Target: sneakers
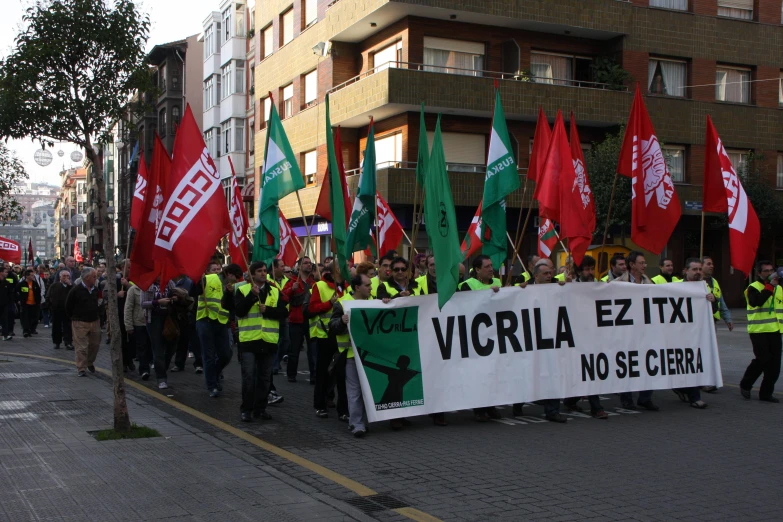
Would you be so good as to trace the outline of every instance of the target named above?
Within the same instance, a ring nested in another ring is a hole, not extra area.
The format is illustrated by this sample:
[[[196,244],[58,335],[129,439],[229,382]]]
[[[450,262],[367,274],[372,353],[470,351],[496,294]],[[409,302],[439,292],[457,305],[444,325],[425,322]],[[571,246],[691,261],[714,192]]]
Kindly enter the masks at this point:
[[[593,418],[598,419],[605,420],[609,418],[609,415],[603,410],[598,410],[600,411],[592,412],[591,414]]]
[[[328,411],[324,409],[320,409],[315,411],[315,413],[317,417],[322,418],[328,418]]]
[[[4,341],[8,341],[12,340],[12,336],[4,336],[3,339]]]
[[[150,375],[150,373],[148,372],[144,372],[141,374],[141,378],[143,381],[147,381],[149,379]]]
[[[252,422],[251,414],[246,412],[241,412],[241,414],[240,418],[241,422]]]
[[[216,398],[220,396],[220,391],[216,388],[211,391],[210,390],[209,397],[212,398]]]
[[[283,364],[288,362],[288,355],[284,355],[282,359]]]
[[[168,389],[168,386],[166,381],[162,381],[158,383],[158,388],[161,389]]]
[[[553,414],[546,416],[546,420],[553,422],[560,423],[566,423],[567,421],[567,417],[558,412]]]
[[[80,377],[86,377],[86,372],[83,370],[81,370],[77,372],[77,376]]]
[[[88,369],[90,372],[91,373],[95,373],[96,371],[94,365],[90,365],[89,364]]]
[[[750,400],[751,398],[751,390],[740,387],[740,392],[743,398]]]
[[[271,405],[275,405],[283,402],[284,398],[284,397],[280,395],[275,392],[270,392],[268,396],[268,404]]]
[[[188,352],[188,358],[194,358],[194,353],[192,352]]]
[[[203,374],[203,367],[199,366],[196,366],[195,369],[195,374]]]

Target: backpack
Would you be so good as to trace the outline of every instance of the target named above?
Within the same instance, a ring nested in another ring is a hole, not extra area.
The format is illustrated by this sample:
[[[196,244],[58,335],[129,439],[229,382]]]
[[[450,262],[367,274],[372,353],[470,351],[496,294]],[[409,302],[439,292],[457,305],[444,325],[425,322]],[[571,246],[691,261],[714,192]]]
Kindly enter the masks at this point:
[[[311,297],[311,289],[309,286],[304,294],[304,300],[302,305],[302,309],[303,319],[308,320],[312,317],[309,311],[309,305]]]

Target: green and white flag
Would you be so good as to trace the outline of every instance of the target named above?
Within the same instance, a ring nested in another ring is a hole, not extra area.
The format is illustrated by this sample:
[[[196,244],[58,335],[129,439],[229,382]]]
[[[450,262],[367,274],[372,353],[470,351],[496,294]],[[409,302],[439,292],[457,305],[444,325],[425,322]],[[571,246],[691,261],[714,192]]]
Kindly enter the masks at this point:
[[[446,167],[439,117],[437,123],[425,181],[424,213],[427,233],[431,243],[436,265],[436,275],[438,291],[438,305],[441,309],[455,292],[459,281],[459,266],[462,260],[458,235],[455,210]]]
[[[372,241],[371,230],[375,221],[376,173],[376,158],[374,134],[374,124],[371,119],[363,163],[357,191],[348,225],[345,257],[350,258],[354,252],[364,250]]]
[[[490,257],[495,268],[499,270],[507,255],[506,197],[520,187],[519,177],[516,162],[511,152],[512,149],[500,97],[499,91],[496,87],[495,111],[493,119],[487,164],[483,199],[482,224],[490,230],[489,238],[485,239],[482,252]]]
[[[348,269],[346,251],[346,223],[345,196],[342,188],[341,171],[335,145],[334,132],[331,125],[330,114],[330,98],[327,93],[325,103],[328,168],[329,186],[329,201],[332,219],[332,236],[335,244],[336,262],[343,279],[350,280],[350,273]],[[343,156],[340,151],[340,158]]]
[[[270,265],[279,252],[280,246],[279,217],[279,200],[291,193],[305,187],[305,183],[294,154],[274,104],[271,104],[270,114],[265,149],[260,192],[259,215],[254,241],[252,261],[263,261]]]

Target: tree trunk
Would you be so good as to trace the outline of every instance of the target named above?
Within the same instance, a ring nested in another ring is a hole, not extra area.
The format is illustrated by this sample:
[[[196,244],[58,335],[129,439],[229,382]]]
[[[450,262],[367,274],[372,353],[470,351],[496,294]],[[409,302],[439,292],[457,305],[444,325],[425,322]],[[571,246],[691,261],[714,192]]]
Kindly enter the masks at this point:
[[[96,184],[97,222],[103,224],[103,249],[106,260],[106,286],[103,298],[107,300],[107,313],[108,331],[112,332],[110,347],[114,401],[114,429],[119,432],[131,432],[131,425],[126,400],[124,382],[121,333],[118,311],[115,260],[114,256],[115,246],[113,234],[113,222],[107,211],[107,206],[103,168],[103,151],[96,154],[88,139],[86,150],[87,156],[92,163],[93,174]]]

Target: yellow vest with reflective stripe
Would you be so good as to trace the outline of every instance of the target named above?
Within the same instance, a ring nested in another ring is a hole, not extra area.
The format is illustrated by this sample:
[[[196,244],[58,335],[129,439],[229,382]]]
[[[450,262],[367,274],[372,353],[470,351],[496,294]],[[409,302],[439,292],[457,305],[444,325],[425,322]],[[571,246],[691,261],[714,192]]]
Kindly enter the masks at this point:
[[[417,287],[414,291],[414,295],[429,295],[427,277],[426,273],[425,275],[419,277],[415,279],[416,283],[417,283]]]
[[[202,295],[198,297],[198,301],[196,319],[199,320],[206,318],[213,320],[217,320],[222,324],[227,324],[229,316],[228,311],[221,307],[221,300],[223,296],[223,286],[217,274],[208,274],[205,279],[205,287]]]
[[[722,295],[722,291],[718,282],[715,278],[711,279],[713,285],[711,288],[708,282],[708,287],[718,302],[718,305]],[[720,313],[720,306],[717,311],[713,314],[714,320],[721,320]]]
[[[555,280],[560,281],[565,281],[566,275],[565,277],[565,273],[558,273],[554,278]]]
[[[354,353],[351,342],[349,333],[345,332],[347,333],[336,335],[337,345],[338,349],[341,353],[347,349],[348,351],[346,358],[354,358]],[[355,300],[351,294],[347,294],[337,300],[341,303],[341,304],[345,302]],[[368,300],[372,299],[371,296]]]
[[[777,302],[783,299],[779,287],[775,287],[773,295],[760,307],[752,307],[748,300],[748,289],[744,292],[746,298],[747,308],[747,317],[748,325],[747,330],[749,334],[776,332],[782,331],[779,322],[783,322],[783,305]],[[747,288],[752,287],[759,291],[764,290],[764,284],[760,282],[755,281]]]
[[[389,297],[393,297],[397,295],[399,292],[397,289],[392,286],[387,282],[382,282],[385,287],[389,296]]]
[[[668,283],[668,282],[662,274],[660,274],[650,279],[656,284],[664,284]],[[674,276],[672,276],[672,283],[682,282],[683,280]]]
[[[279,340],[279,320],[271,319],[264,317],[260,311],[259,303],[257,300],[253,305],[248,313],[245,317],[237,317],[237,325],[240,342],[247,342],[259,340],[272,344],[277,345]],[[275,285],[269,285],[269,292],[264,303],[266,307],[273,308],[277,306],[280,294]],[[252,287],[249,283],[239,287],[238,290],[243,296],[247,296]]]
[[[311,338],[328,338],[328,324],[332,312],[328,311],[310,318],[310,332]],[[330,288],[326,282],[322,281],[318,281],[315,286],[318,288],[320,298],[322,303],[328,302],[335,293],[335,289]]]
[[[380,282],[380,278],[376,275],[375,277],[371,278],[371,296],[374,298],[378,297],[377,296],[377,290],[379,286]]]
[[[501,281],[497,278],[493,278],[491,284],[485,284],[475,278],[471,277],[463,282],[460,286],[466,285],[472,290],[484,290],[489,289],[493,286],[501,287],[502,285]]]

